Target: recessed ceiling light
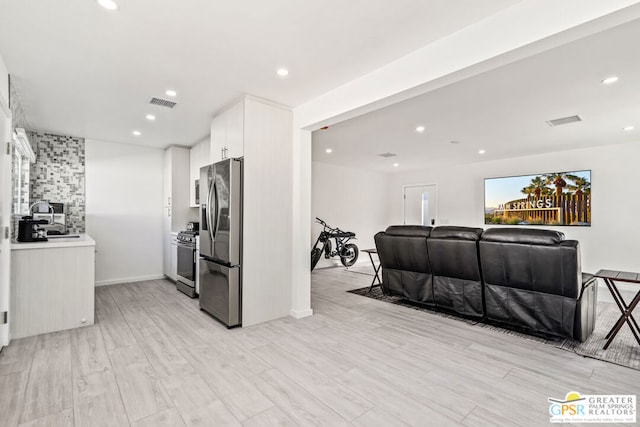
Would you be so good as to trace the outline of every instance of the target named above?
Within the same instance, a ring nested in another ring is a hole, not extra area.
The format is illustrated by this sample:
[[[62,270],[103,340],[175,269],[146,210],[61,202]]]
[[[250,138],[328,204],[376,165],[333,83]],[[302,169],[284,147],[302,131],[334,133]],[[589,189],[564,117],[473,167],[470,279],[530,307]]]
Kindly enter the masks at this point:
[[[135,130],[131,133],[135,136],[141,136],[141,132],[137,130]]]
[[[284,77],[288,76],[289,72],[286,68],[281,68],[277,70],[277,74],[282,77]]]
[[[485,154],[486,152],[486,150],[482,149],[481,148],[478,152],[478,154]]]
[[[633,126],[627,126],[622,129],[625,131],[631,131],[635,129],[635,127]]]
[[[326,153],[332,153],[333,150],[330,148],[328,148],[324,151],[326,151]]]
[[[98,4],[104,8],[108,10],[114,11],[118,9],[118,5],[112,0],[97,0]]]
[[[421,133],[425,131],[425,127],[423,126],[417,126],[416,129],[417,132]]]
[[[155,115],[152,114],[148,114],[145,116],[147,120],[152,121],[154,121],[156,119]]]
[[[399,163],[394,163],[393,166],[395,167],[399,167]]]
[[[620,79],[616,76],[612,76],[605,78],[602,80],[601,81],[602,84],[609,85],[614,83],[618,81]]]
[[[174,90],[168,89],[170,90],[166,90],[165,94],[168,96],[173,97],[177,96],[177,92]]]

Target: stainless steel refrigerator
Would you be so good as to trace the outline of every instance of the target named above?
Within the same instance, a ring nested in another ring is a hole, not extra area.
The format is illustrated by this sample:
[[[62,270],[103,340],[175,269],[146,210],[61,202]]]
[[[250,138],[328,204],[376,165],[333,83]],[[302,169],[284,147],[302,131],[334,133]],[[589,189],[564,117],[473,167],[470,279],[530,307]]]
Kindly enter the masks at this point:
[[[229,327],[241,325],[242,319],[241,309],[242,301],[242,261],[242,189],[243,163],[241,159],[228,159],[201,168],[200,175],[201,202],[200,207],[200,250],[199,269],[200,291],[199,299],[201,309],[212,315]]]

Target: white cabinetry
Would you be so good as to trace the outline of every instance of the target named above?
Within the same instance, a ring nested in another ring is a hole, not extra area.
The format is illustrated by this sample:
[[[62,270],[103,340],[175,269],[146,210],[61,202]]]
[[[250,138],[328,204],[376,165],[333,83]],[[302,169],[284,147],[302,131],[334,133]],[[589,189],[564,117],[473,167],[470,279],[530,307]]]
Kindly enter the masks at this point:
[[[244,156],[244,147],[245,99],[243,98],[218,114],[213,118],[211,128],[211,154],[210,158],[212,163],[228,158],[236,158]]]
[[[211,131],[210,158],[212,164],[223,159],[224,149],[226,142],[226,114],[223,112],[213,118],[211,126]]]
[[[200,168],[211,163],[210,160],[210,145],[209,136],[206,139],[193,146],[190,151],[190,192],[189,194],[191,207],[197,207],[200,205],[196,202],[195,193],[195,183],[200,177]]]
[[[243,247],[242,270],[242,317],[243,327],[290,315],[292,288],[290,275],[292,258],[290,248],[283,244],[273,248],[270,242],[280,240],[282,235],[289,235],[292,231],[290,189],[292,185],[292,146],[293,130],[292,114],[289,109],[261,99],[246,96],[241,100],[214,117],[212,124],[212,147],[222,138],[222,126],[224,122],[224,145],[227,157],[244,157],[243,176]],[[222,157],[216,147],[212,149],[212,161],[219,161]],[[263,256],[268,252],[270,257]]]
[[[47,242],[29,243],[15,243],[11,245],[11,338],[14,339],[85,326],[94,325],[95,277],[95,241],[83,233],[79,238],[69,238],[51,239]]]
[[[288,108],[250,96],[246,96],[213,117],[211,127],[211,162],[215,163],[225,158],[244,157],[243,176],[243,244],[242,267],[242,326],[248,326],[289,315],[291,309],[292,287],[290,274],[292,261],[291,247],[283,244],[273,248],[272,241],[282,241],[281,236],[292,233],[291,189],[293,184],[292,164],[293,115]]]
[[[177,232],[172,232],[169,236],[168,247],[166,251],[166,257],[164,265],[164,274],[172,280],[175,281],[177,280]]]
[[[190,215],[188,195],[189,193],[189,170],[190,166],[189,159],[189,149],[182,147],[172,146],[164,151],[164,157],[163,204],[165,211],[165,224],[170,231],[179,231],[185,227]]]
[[[184,147],[172,146],[164,151],[163,208],[163,273],[174,281],[177,262],[175,262],[177,246],[172,245],[173,236],[172,235],[185,228],[187,222],[194,219],[194,214],[190,211],[189,194],[190,170],[189,149]]]
[[[236,158],[244,156],[244,127],[245,105],[245,99],[231,106],[226,112],[226,142],[225,146],[226,150],[226,158]]]

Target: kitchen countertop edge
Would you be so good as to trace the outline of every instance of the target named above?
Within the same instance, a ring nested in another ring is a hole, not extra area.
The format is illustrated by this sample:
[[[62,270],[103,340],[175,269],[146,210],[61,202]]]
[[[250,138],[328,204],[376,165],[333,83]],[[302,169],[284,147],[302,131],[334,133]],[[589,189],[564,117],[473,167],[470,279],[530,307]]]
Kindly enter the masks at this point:
[[[80,234],[80,237],[70,238],[51,238],[47,241],[43,242],[11,242],[11,250],[45,249],[72,247],[95,246],[96,242],[88,234]]]

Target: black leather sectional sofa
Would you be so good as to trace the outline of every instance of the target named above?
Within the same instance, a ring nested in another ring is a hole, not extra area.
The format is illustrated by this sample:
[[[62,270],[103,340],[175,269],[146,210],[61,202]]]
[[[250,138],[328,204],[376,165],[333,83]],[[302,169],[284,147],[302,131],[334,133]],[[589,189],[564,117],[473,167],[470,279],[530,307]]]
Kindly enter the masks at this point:
[[[597,284],[593,276],[581,272],[579,245],[577,241],[564,239],[564,233],[550,230],[510,228],[496,228],[485,230],[480,228],[456,227],[391,226],[374,236],[382,268],[383,291],[388,294],[401,296],[408,300],[439,309],[503,324],[535,332],[585,341],[594,329],[597,298]]]

